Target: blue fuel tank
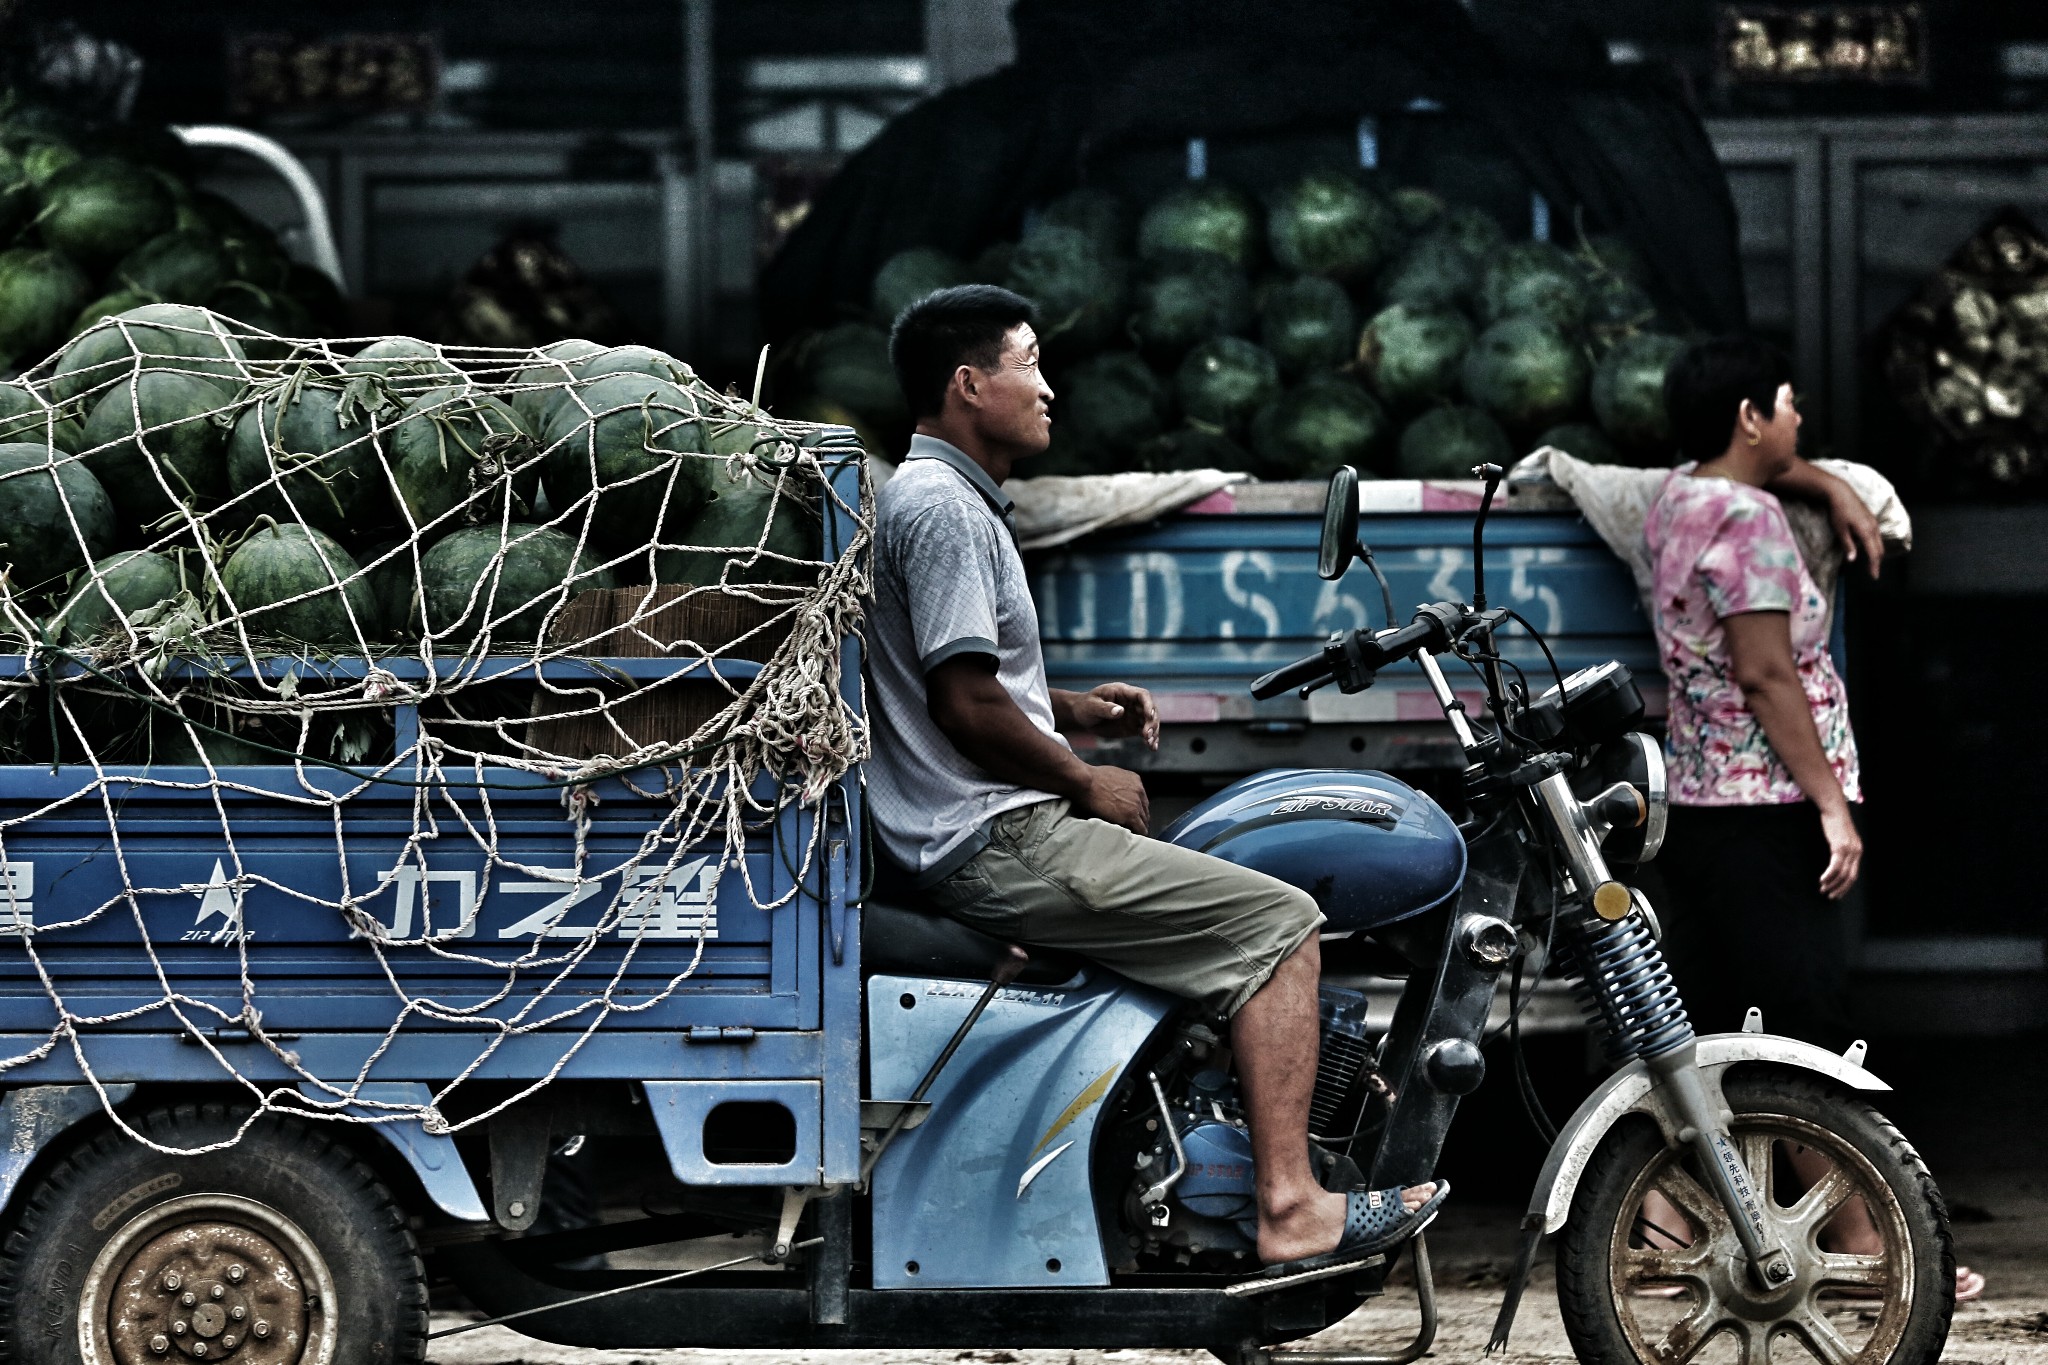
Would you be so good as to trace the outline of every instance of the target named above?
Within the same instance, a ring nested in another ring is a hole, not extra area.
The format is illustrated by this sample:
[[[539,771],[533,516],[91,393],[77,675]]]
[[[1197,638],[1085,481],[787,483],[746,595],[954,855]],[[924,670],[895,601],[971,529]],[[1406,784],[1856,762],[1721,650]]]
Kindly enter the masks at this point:
[[[1457,893],[1466,871],[1466,847],[1454,822],[1429,796],[1381,772],[1316,769],[1280,769],[1260,773],[1234,783],[1174,821],[1160,836],[1167,841],[1267,873],[1311,893],[1329,920],[1329,931],[1369,929],[1433,909]]]

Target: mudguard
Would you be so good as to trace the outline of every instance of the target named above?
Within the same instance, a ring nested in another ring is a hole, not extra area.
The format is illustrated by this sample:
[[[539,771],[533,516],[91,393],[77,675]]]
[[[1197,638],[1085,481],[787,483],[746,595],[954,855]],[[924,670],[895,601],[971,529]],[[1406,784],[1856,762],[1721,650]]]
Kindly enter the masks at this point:
[[[1522,1227],[1553,1234],[1564,1227],[1580,1178],[1602,1138],[1625,1114],[1649,1113],[1671,1139],[1679,1125],[1657,1100],[1653,1077],[1640,1059],[1622,1068],[1586,1099],[1559,1132],[1540,1174]],[[1696,1039],[1697,1063],[1712,1097],[1719,1100],[1721,1079],[1732,1064],[1768,1062],[1818,1073],[1847,1086],[1864,1091],[1887,1091],[1892,1087],[1859,1064],[1864,1050],[1859,1042],[1845,1056],[1792,1038],[1755,1032],[1704,1035]]]
[[[429,1132],[418,1117],[391,1118],[397,1106],[423,1108],[432,1102],[432,1090],[423,1082],[366,1082],[354,1088],[356,1097],[370,1102],[370,1106],[349,1105],[343,1111],[353,1117],[379,1120],[366,1125],[388,1142],[416,1176],[429,1200],[445,1215],[460,1222],[484,1223],[491,1220],[452,1136],[444,1132]],[[315,1101],[331,1105],[334,1092],[309,1082],[299,1084],[300,1092]]]

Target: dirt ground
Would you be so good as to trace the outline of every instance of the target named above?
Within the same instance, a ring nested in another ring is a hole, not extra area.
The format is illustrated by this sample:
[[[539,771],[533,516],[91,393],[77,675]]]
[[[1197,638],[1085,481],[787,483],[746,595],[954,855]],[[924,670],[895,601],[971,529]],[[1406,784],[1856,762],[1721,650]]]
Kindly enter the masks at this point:
[[[1975,1181],[1947,1192],[1961,1214],[1955,1227],[1960,1255],[1989,1278],[1984,1299],[1959,1308],[1943,1360],[1950,1365],[2048,1365],[2048,1171],[2034,1182],[2012,1175],[1980,1189]],[[965,1365],[971,1361],[1028,1365],[1197,1365],[1215,1359],[1205,1353],[1178,1351],[929,1351],[797,1352],[706,1350],[606,1352],[557,1347],[519,1336],[506,1328],[489,1328],[438,1343],[430,1358],[438,1365],[713,1365],[727,1361],[759,1365]],[[1513,1263],[1516,1211],[1509,1208],[1447,1210],[1430,1235],[1439,1288],[1440,1326],[1430,1358],[1444,1362],[1480,1362],[1499,1302],[1501,1282]],[[1294,1349],[1390,1350],[1410,1339],[1418,1321],[1412,1287],[1398,1285],[1346,1321]],[[1509,1354],[1491,1358],[1505,1365],[1548,1365],[1573,1359],[1556,1308],[1554,1281],[1546,1253],[1521,1309]],[[463,1321],[451,1315],[436,1319],[436,1329]],[[1981,1221],[1990,1206],[1999,1208],[1998,1216]]]

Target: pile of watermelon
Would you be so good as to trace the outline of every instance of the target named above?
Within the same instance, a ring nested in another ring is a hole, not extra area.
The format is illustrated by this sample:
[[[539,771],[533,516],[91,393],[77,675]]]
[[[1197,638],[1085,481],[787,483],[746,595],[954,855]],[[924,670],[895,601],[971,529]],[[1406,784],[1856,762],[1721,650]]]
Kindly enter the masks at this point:
[[[801,454],[824,437],[708,388],[685,363],[654,349],[570,340],[530,351],[441,348],[402,336],[345,342],[277,338],[200,307],[153,302],[104,318],[0,392],[0,605],[13,645],[116,665],[168,654],[225,656],[278,651],[361,658],[393,653],[460,655],[577,648],[554,627],[578,593],[638,583],[815,585],[820,571],[820,466]]]
[[[1320,478],[1341,463],[1381,476],[1456,478],[1481,461],[1503,462],[1547,442],[1595,462],[1667,463],[1669,435],[1660,393],[1665,368],[1685,344],[1655,298],[1642,258],[1618,238],[1590,236],[1570,248],[1544,241],[1513,242],[1490,215],[1416,188],[1388,189],[1355,172],[1307,173],[1261,201],[1216,179],[1187,182],[1141,210],[1103,189],[1076,189],[1031,215],[1019,240],[996,242],[969,262],[923,246],[893,256],[874,277],[871,314],[804,338],[794,350],[806,417],[865,424],[873,447],[900,446],[908,414],[887,362],[886,329],[901,308],[935,288],[975,281],[1005,284],[1037,303],[1053,405],[1054,447],[1026,472],[1070,474],[1217,467],[1283,479]]]
[[[149,303],[199,304],[253,329],[288,337],[338,329],[342,302],[335,283],[323,273],[289,258],[271,231],[224,197],[191,185],[182,144],[166,130],[88,126],[44,108],[7,102],[0,110],[0,371],[26,366],[107,316]]]

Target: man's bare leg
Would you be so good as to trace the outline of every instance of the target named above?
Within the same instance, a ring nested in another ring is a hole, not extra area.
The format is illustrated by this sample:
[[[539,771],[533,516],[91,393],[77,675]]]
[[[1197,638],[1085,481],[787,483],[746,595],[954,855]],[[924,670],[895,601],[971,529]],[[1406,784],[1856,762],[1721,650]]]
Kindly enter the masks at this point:
[[[1323,1190],[1312,1174],[1308,1157],[1308,1114],[1313,1091],[1319,1041],[1318,987],[1320,972],[1319,941],[1311,935],[1240,1009],[1231,1024],[1238,1073],[1243,1087],[1256,1168],[1259,1209],[1258,1255],[1268,1264],[1331,1252],[1341,1239],[1346,1213],[1345,1196]],[[1434,1183],[1406,1188],[1402,1197],[1408,1209],[1418,1208],[1436,1192]]]

